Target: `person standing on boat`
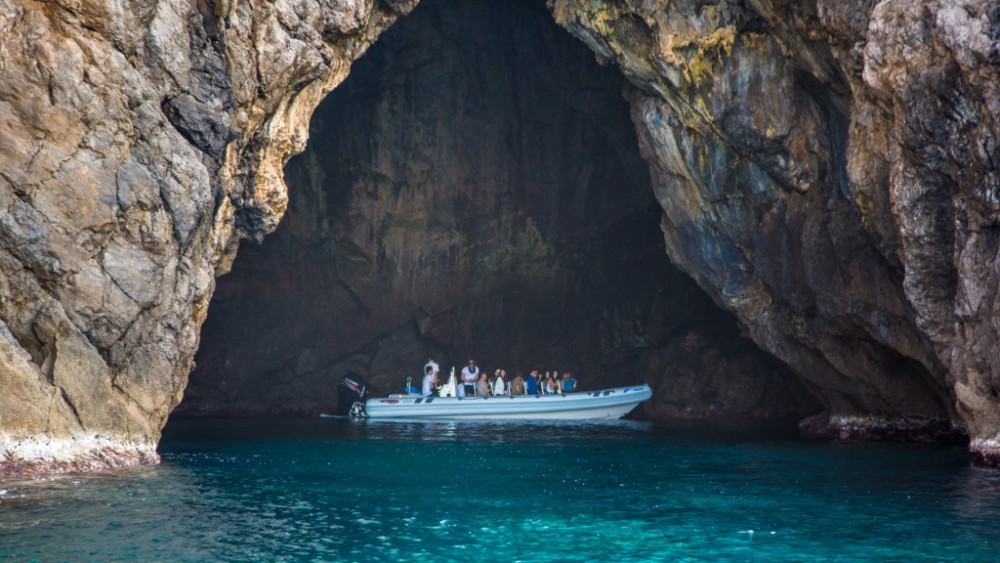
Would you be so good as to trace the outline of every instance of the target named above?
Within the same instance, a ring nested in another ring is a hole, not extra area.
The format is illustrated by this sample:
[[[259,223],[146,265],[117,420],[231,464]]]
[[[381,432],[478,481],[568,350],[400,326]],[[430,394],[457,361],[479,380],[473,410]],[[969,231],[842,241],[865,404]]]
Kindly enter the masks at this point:
[[[434,370],[433,366],[428,364],[425,368],[425,375],[422,382],[422,395],[426,397],[432,395],[438,386],[437,375],[438,377],[438,372]]]
[[[440,365],[434,360],[432,356],[428,356],[427,360],[428,360],[424,367],[424,373],[426,374],[428,366],[429,367],[433,368],[433,372],[438,375],[440,371]]]
[[[458,390],[458,396],[462,397],[475,394],[475,387],[480,371],[476,365],[474,360],[470,359],[467,366],[462,369],[461,376],[462,380]]]
[[[506,384],[504,379],[505,371],[497,369],[496,376],[493,382],[492,391],[493,396],[502,396],[507,394]]]

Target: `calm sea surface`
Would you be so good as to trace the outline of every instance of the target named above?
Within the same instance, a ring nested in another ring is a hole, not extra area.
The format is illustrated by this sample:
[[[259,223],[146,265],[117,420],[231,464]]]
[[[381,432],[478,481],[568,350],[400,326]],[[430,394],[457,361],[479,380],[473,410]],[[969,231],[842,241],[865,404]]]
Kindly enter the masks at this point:
[[[0,483],[0,561],[500,561],[1000,561],[1000,471],[972,465],[963,449],[890,444],[800,441],[791,434],[761,433],[743,426],[702,429],[689,425],[658,427],[627,421],[608,424],[358,423],[330,419],[177,421],[168,426],[161,448],[164,464],[101,475],[67,476],[44,481]]]

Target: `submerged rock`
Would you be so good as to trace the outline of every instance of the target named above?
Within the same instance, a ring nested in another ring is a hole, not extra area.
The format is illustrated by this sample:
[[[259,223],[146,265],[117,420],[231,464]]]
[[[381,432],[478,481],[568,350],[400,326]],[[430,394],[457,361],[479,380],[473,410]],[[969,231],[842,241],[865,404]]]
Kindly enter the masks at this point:
[[[867,415],[845,416],[830,416],[828,412],[803,419],[799,425],[799,429],[805,436],[860,440],[903,441],[912,442],[965,444],[969,442],[966,428],[962,424],[945,419],[935,418]]]

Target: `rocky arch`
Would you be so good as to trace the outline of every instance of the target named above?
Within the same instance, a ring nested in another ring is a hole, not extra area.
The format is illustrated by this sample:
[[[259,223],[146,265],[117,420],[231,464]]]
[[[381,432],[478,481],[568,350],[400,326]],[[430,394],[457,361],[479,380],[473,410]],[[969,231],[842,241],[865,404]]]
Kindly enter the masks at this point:
[[[973,452],[995,462],[1000,425],[997,376],[996,265],[997,90],[997,12],[985,3],[931,0],[916,2],[697,2],[592,4],[578,0],[552,0],[551,13],[601,58],[618,66],[635,86],[631,111],[664,218],[667,252],[718,302],[734,312],[757,344],[787,362],[836,415],[827,427],[839,431],[935,422],[968,427]],[[240,237],[258,239],[275,227],[287,204],[280,170],[288,156],[304,148],[305,123],[318,103],[386,26],[415,5],[404,1],[337,2],[292,0],[257,4],[223,1],[120,3],[26,2],[0,12],[4,80],[0,86],[0,206],[0,374],[4,472],[151,462],[159,430],[183,392],[216,277],[230,268]],[[773,260],[777,248],[788,252],[795,260]]]
[[[525,374],[531,367],[572,371],[590,388],[647,381],[657,390],[655,401],[643,406],[649,416],[803,416],[820,410],[785,368],[740,336],[737,324],[667,260],[657,205],[622,91],[631,88],[613,65],[598,66],[591,51],[555,24],[542,2],[473,0],[458,3],[429,0],[386,32],[312,116],[309,146],[285,168],[291,203],[281,226],[260,245],[244,246],[231,274],[219,280],[186,396],[177,415],[314,414],[334,409],[336,381],[349,370],[367,376],[376,395],[399,391],[407,374],[416,379],[429,352],[448,367],[473,356],[489,371],[502,368]]]

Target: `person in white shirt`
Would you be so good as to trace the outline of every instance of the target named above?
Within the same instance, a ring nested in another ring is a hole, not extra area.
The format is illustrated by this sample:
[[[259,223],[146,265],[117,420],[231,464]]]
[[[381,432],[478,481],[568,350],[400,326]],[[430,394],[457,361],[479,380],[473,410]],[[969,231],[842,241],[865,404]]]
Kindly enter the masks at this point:
[[[428,367],[432,367],[435,374],[439,374],[440,370],[439,364],[430,356],[428,356],[428,360],[424,367],[424,372],[425,374]]]
[[[555,394],[560,393],[559,384],[558,380],[552,375],[548,375],[545,382],[545,394]]]
[[[474,360],[470,359],[467,366],[462,369],[461,376],[461,384],[458,389],[458,397],[465,397],[467,394],[471,396],[475,395],[475,387],[480,371],[476,365]]]
[[[504,379],[505,372],[502,370],[497,370],[495,378],[493,384],[492,392],[494,396],[501,396],[506,395],[506,385]]]
[[[431,396],[436,388],[437,386],[437,371],[434,370],[432,366],[428,365],[425,369],[425,375],[422,382],[422,392],[423,396]]]

